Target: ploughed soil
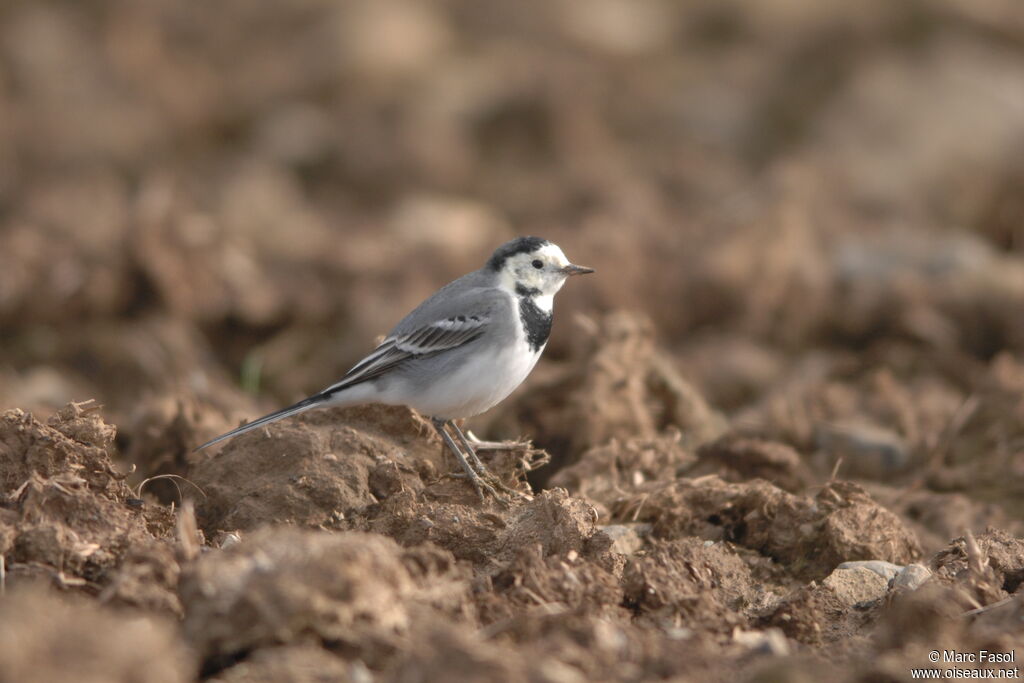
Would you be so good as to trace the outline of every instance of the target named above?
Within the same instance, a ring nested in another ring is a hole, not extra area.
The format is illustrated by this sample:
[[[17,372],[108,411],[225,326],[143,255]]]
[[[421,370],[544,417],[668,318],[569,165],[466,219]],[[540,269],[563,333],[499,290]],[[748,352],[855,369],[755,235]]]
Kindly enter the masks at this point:
[[[931,664],[930,652],[1024,652],[1024,104],[1024,27],[1016,0],[943,3],[690,2],[218,3],[201,11],[169,0],[6,4],[0,15],[0,681],[34,681],[898,681]],[[486,465],[517,493],[480,501],[426,419],[403,407],[369,406],[306,413],[197,453],[195,445],[331,383],[419,300],[517,234],[546,235],[598,273],[565,285],[547,352],[524,386],[490,413],[467,421]]]
[[[684,378],[660,360],[647,324],[622,313],[597,322],[588,343],[545,386],[537,384],[516,400],[517,414],[539,420],[580,451],[536,488],[529,480],[550,466],[547,454],[526,442],[510,441],[481,448],[481,457],[518,495],[481,502],[466,481],[450,476],[455,466],[427,422],[407,408],[376,406],[320,411],[243,435],[220,449],[191,454],[184,446],[213,435],[185,406],[146,421],[151,462],[134,463],[145,470],[176,470],[131,484],[118,461],[117,433],[94,402],[71,403],[45,420],[15,408],[0,415],[1,494],[0,535],[6,596],[0,602],[0,659],[10,680],[59,680],[72,674],[88,680],[508,680],[767,679],[837,675],[848,680],[901,679],[933,649],[1010,651],[1020,642],[1024,612],[1018,591],[1024,579],[1024,543],[1008,507],[979,501],[961,490],[1002,465],[979,457],[973,465],[953,466],[949,445],[1020,427],[1020,389],[999,386],[1006,361],[994,365],[985,413],[961,418],[963,401],[950,401],[941,442],[918,451],[893,428],[835,427],[840,414],[820,418],[827,440],[806,445],[792,436],[792,414],[763,410],[756,435],[727,423]],[[922,394],[875,372],[864,380],[815,385],[790,406],[831,390],[871,407],[887,382],[911,424],[923,423]],[[843,457],[887,476],[843,476]]]

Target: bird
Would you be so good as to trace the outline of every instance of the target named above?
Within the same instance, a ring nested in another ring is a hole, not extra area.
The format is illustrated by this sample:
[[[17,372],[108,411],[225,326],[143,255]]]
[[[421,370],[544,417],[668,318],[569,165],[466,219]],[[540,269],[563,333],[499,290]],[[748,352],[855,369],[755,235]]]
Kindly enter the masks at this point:
[[[524,235],[499,246],[482,267],[443,286],[404,317],[378,345],[339,380],[316,394],[229,431],[197,447],[197,451],[282,419],[319,407],[341,407],[369,403],[409,406],[428,418],[456,459],[478,496],[484,501],[484,491],[498,498],[512,492],[485,467],[455,420],[482,414],[503,400],[525,380],[544,351],[552,327],[554,298],[569,277],[595,272],[591,268],[570,263],[560,247],[545,239]]]

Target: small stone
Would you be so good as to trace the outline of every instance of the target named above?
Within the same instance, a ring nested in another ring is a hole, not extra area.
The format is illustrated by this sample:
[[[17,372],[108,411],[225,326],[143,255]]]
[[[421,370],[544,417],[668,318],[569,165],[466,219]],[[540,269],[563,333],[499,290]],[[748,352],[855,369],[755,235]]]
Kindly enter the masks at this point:
[[[877,425],[852,421],[841,421],[833,423],[823,423],[816,426],[815,439],[818,447],[833,459],[842,458],[844,474],[879,478],[883,478],[905,469],[910,464],[910,451],[904,439],[894,431]]]
[[[350,672],[352,683],[372,683],[374,679],[372,674],[363,662],[358,659],[352,662],[352,667]]]
[[[643,544],[641,536],[650,531],[650,524],[619,524],[600,527],[603,532],[612,539],[611,551],[623,555],[629,555],[639,550]]]
[[[905,568],[903,566],[889,562],[880,560],[870,560],[868,561],[854,561],[844,562],[837,566],[840,569],[849,569],[859,567],[865,568],[875,572],[888,581],[891,580]]]
[[[752,651],[775,656],[788,656],[791,652],[789,642],[784,633],[778,628],[773,627],[763,631],[747,631],[737,627],[733,632],[733,639],[736,643],[748,648]]]
[[[228,532],[219,532],[214,539],[214,545],[219,548],[226,549],[236,545],[241,542],[241,537],[239,533],[234,531]]]
[[[920,564],[914,563],[906,566],[891,580],[889,586],[891,591],[912,591],[917,589],[931,577],[931,570]]]

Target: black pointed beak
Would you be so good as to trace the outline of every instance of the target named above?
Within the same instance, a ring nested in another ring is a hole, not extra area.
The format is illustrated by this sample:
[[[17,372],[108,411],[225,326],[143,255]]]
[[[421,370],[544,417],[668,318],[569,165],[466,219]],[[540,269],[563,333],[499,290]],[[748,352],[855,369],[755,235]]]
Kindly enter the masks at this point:
[[[587,274],[595,272],[592,268],[572,264],[568,264],[561,269],[561,272],[568,276]]]

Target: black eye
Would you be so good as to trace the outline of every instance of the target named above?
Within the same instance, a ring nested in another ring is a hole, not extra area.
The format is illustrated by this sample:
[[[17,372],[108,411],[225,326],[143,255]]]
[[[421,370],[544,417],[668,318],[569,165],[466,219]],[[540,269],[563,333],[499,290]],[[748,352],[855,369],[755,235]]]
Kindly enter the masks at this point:
[[[544,264],[541,260],[537,259],[532,261],[532,266],[536,269],[542,269]]]

